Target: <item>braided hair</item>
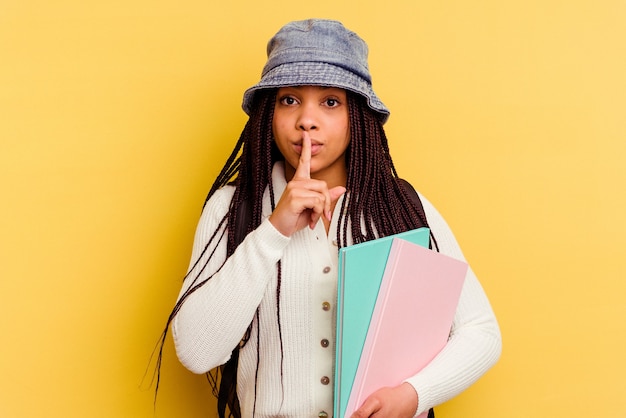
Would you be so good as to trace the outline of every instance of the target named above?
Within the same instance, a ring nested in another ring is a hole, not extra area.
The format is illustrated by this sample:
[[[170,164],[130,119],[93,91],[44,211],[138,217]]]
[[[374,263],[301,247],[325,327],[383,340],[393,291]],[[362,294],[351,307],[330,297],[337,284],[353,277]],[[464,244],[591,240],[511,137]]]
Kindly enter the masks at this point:
[[[400,182],[390,154],[387,138],[378,115],[368,107],[363,96],[347,91],[350,131],[350,142],[346,150],[347,182],[347,198],[343,199],[337,231],[337,242],[340,248],[346,246],[349,242],[358,243],[425,226],[427,222],[422,210],[416,205]],[[199,279],[206,265],[197,266],[207,251],[226,235],[227,243],[227,256],[232,255],[239,243],[236,238],[236,228],[245,228],[245,235],[261,225],[263,193],[269,189],[272,211],[276,204],[271,175],[274,164],[284,159],[274,143],[272,125],[276,94],[276,89],[260,90],[255,95],[251,114],[231,154],[212,186],[205,201],[205,205],[217,190],[229,184],[234,185],[235,189],[228,212],[221,221],[201,253],[185,277],[186,281],[191,272],[197,272],[190,285],[178,300],[168,318],[166,326],[160,338],[156,368],[156,383],[155,402],[158,390],[163,348],[170,324],[187,298],[211,278]],[[226,364],[206,373],[214,394],[218,399],[218,411],[220,418],[225,418],[227,405],[230,417],[241,417],[236,392],[236,377],[239,348],[246,342],[250,332],[249,328],[240,345],[234,349],[231,358]],[[243,210],[248,210],[250,214],[248,225],[237,224]],[[280,304],[281,268],[279,261],[278,266],[277,304]],[[280,325],[280,310],[277,306],[280,343],[282,349],[282,333]]]

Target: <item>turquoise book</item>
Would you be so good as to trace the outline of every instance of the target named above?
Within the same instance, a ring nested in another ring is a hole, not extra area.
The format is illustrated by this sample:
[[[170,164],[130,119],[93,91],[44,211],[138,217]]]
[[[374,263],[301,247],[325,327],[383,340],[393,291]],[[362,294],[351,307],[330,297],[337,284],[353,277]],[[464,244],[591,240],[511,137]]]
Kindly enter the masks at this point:
[[[430,235],[429,228],[420,228],[339,249],[339,264],[337,314],[336,349],[334,387],[334,418],[344,418],[349,398],[357,371],[363,347],[365,342],[392,244],[394,238],[399,238],[424,247],[428,247]]]

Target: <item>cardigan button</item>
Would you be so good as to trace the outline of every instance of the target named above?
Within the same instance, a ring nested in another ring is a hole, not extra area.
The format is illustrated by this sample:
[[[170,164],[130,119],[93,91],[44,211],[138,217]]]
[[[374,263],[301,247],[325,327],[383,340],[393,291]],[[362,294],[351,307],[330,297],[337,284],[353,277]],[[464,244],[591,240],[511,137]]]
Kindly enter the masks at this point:
[[[327,348],[329,345],[329,340],[327,339],[322,339],[320,343],[323,348]]]
[[[324,411],[320,411],[322,412],[319,412],[318,417],[321,418],[328,418],[328,413]]]
[[[330,381],[329,377],[325,376],[323,376],[320,380],[320,381],[323,385],[327,385],[331,382]]]
[[[327,266],[325,268],[324,266],[323,273],[325,273],[326,274],[330,272],[331,271],[331,267]]]
[[[322,303],[322,309],[325,311],[329,311],[331,307],[331,304],[328,302],[326,301]]]

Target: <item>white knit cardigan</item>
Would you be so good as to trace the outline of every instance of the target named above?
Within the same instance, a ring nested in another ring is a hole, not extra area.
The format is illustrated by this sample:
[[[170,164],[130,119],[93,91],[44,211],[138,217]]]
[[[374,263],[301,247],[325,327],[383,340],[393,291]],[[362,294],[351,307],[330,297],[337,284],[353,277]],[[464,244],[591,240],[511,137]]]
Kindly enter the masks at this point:
[[[240,353],[238,375],[238,393],[243,417],[251,417],[254,408],[256,418],[274,417],[307,418],[315,416],[332,416],[334,349],[336,312],[337,258],[336,233],[341,201],[337,203],[328,236],[321,220],[314,230],[305,228],[288,238],[279,233],[267,219],[271,213],[269,193],[266,189],[263,204],[263,221],[226,261],[226,235],[206,252],[198,266],[203,266],[209,254],[215,251],[207,267],[200,273],[198,281],[214,276],[186,300],[173,322],[172,328],[177,355],[184,366],[195,373],[204,373],[227,361],[233,348],[238,344],[249,325],[253,323],[252,336]],[[416,415],[452,398],[470,386],[498,360],[501,350],[501,338],[498,325],[488,300],[471,267],[465,281],[448,343],[442,351],[427,367],[406,381],[413,385],[420,399]],[[198,225],[191,260],[192,267],[228,209],[235,187],[226,186],[215,193],[206,205]],[[420,195],[429,225],[436,239],[441,253],[464,260],[461,250],[444,219],[426,199]],[[277,162],[272,173],[276,201],[286,187],[283,165]],[[281,260],[280,311],[280,328],[277,307],[277,262]],[[198,275],[199,267],[186,278],[181,294],[189,287]]]

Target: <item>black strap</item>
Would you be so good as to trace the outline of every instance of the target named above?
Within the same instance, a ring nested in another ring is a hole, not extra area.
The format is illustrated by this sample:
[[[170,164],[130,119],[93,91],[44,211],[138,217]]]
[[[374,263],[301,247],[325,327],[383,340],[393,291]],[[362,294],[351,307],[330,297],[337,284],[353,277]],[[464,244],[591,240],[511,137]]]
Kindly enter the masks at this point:
[[[247,199],[243,199],[239,204],[235,228],[235,245],[238,246],[245,238],[247,234],[248,227],[251,222],[252,218],[252,206]]]
[[[426,215],[424,211],[423,205],[420,199],[418,194],[412,185],[407,181],[401,178],[398,178],[398,182],[403,188],[408,195],[412,202],[417,208],[417,215],[422,221],[425,227],[428,227],[428,223]],[[433,249],[433,246],[436,251],[439,251],[438,245],[433,234],[431,229],[430,234],[429,249]]]
[[[411,200],[415,205],[418,209],[418,214],[420,218],[426,223],[426,226],[428,226],[422,203],[420,199],[418,194],[414,188],[409,182],[402,178],[398,178],[398,183],[402,186],[409,196]]]

